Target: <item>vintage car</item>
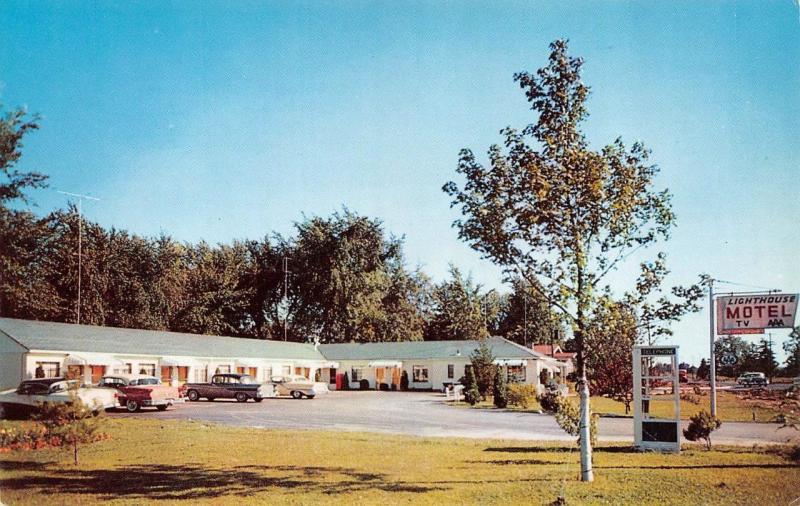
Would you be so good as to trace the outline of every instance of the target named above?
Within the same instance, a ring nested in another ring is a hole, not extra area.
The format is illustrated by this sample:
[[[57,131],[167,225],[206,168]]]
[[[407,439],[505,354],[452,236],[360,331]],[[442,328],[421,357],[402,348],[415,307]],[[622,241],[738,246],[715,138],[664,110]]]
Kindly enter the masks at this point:
[[[752,386],[756,385],[761,386],[765,386],[769,384],[769,382],[764,373],[758,372],[745,372],[737,378],[737,383],[744,386]]]
[[[183,396],[180,388],[162,384],[158,378],[148,375],[114,374],[101,377],[98,387],[111,388],[116,389],[119,405],[131,412],[139,411],[143,407],[154,407],[162,411],[175,404],[183,402]]]
[[[315,382],[303,376],[297,375],[279,375],[272,376],[271,380],[275,388],[278,395],[290,395],[292,398],[299,399],[303,397],[310,398],[314,398],[316,395],[328,393],[328,388],[326,384],[321,382]]]
[[[251,376],[246,374],[225,373],[223,374],[214,374],[210,383],[188,383],[184,385],[187,397],[191,401],[196,401],[203,397],[211,401],[218,398],[234,398],[239,402],[245,402],[249,399],[260,402],[267,397],[275,397],[274,388],[269,384],[261,384],[255,381]]]
[[[76,396],[96,413],[101,410],[115,407],[117,403],[115,392],[106,389],[87,386],[81,386],[79,381],[62,378],[41,378],[22,381],[17,389],[8,390],[0,393],[0,409],[5,417],[23,417],[37,411],[40,405],[50,403],[71,403]]]

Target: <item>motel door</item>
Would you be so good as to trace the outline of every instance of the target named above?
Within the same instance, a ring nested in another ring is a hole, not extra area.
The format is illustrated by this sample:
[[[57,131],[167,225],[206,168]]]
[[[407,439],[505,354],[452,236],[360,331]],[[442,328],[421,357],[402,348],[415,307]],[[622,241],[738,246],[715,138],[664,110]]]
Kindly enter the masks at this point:
[[[375,371],[376,377],[376,388],[380,388],[379,387],[380,384],[384,383],[385,373],[385,368],[381,367],[377,367]]]
[[[92,384],[98,384],[105,373],[105,366],[99,365],[91,365],[91,378]]]

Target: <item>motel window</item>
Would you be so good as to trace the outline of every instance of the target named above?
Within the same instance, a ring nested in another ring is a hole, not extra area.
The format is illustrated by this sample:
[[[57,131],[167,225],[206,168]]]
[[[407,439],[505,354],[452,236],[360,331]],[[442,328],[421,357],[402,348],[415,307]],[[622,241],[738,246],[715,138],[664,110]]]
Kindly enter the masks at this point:
[[[230,365],[218,365],[215,372],[217,374],[230,373],[231,369]]]
[[[287,365],[286,366],[282,366],[282,373],[284,376],[288,376],[291,375],[292,371],[291,366]]]
[[[38,378],[55,378],[60,376],[60,364],[57,362],[36,362],[36,366],[35,376]]]
[[[80,380],[83,378],[84,370],[84,366],[80,365],[67,365],[67,379]]]
[[[524,383],[526,379],[526,368],[523,366],[507,366],[507,379],[509,383]]]
[[[428,368],[423,366],[413,366],[412,370],[413,374],[413,382],[428,382]]]
[[[153,376],[155,376],[156,368],[156,364],[140,363],[139,366],[139,374],[143,374]]]
[[[362,378],[363,380],[363,368],[361,367],[352,367],[351,370],[351,376],[350,381],[353,382],[359,382]]]
[[[448,364],[447,367],[447,378],[449,379],[453,379],[454,377],[454,365],[452,364]]]
[[[271,381],[272,373],[272,367],[264,367],[266,368],[262,368],[263,372],[263,376],[265,381]]]
[[[207,375],[208,371],[207,367],[195,367],[194,370],[194,381],[200,383],[207,382]]]

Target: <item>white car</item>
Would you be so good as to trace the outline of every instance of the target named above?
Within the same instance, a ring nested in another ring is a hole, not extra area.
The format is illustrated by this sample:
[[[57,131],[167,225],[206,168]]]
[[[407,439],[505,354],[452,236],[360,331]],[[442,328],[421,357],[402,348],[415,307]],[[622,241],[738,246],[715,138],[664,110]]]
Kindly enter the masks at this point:
[[[303,397],[314,398],[316,395],[328,393],[328,389],[327,384],[320,382],[315,382],[303,376],[297,375],[280,375],[271,377],[271,381],[275,388],[277,395],[289,395],[295,399],[299,399]]]
[[[82,402],[96,412],[115,407],[117,403],[116,390],[86,386],[81,386],[79,381],[62,378],[43,378],[22,381],[16,389],[0,392],[0,406],[5,417],[14,416],[26,416],[37,410],[41,403],[67,403],[72,402],[73,394],[80,398]]]

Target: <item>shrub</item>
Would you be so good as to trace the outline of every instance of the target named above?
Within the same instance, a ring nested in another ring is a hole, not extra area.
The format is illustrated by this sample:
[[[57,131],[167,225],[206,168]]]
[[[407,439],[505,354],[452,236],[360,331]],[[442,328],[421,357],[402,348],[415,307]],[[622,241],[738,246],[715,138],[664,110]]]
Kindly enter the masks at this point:
[[[346,371],[343,375],[342,390],[350,390],[350,384],[349,377],[347,372]]]
[[[370,388],[369,381],[365,379],[361,379],[359,382],[360,391],[361,390],[369,390]]]
[[[471,405],[475,405],[481,398],[481,396],[475,376],[472,368],[471,367],[467,369],[466,380],[466,388],[464,394],[465,401]]]
[[[548,389],[541,395],[536,397],[541,407],[546,411],[554,413],[556,421],[563,430],[567,433],[574,436],[580,436],[580,410],[579,406],[571,402],[557,390]],[[590,418],[590,441],[593,447],[597,442],[597,427],[599,415],[593,413]]]
[[[680,399],[687,402],[697,405],[701,404],[700,403],[700,398],[695,395],[687,393],[684,393],[680,395]]]
[[[508,404],[506,376],[502,373],[502,369],[498,366],[496,368],[493,389],[493,402],[495,407],[500,408],[506,408]]]
[[[72,447],[74,463],[78,465],[78,450],[79,444],[96,441],[101,436],[98,432],[99,426],[103,418],[96,413],[80,399],[75,391],[70,391],[70,403],[60,403],[42,404],[36,418],[46,428],[48,436],[57,438],[64,443]]]
[[[484,338],[470,356],[471,368],[475,377],[478,390],[482,399],[486,399],[487,396],[494,383],[494,378],[497,367],[494,363],[495,358],[491,349]]]
[[[558,400],[561,396],[557,390],[551,390],[547,389],[542,395],[537,396],[537,400],[543,410],[549,412],[553,413],[557,412],[558,408]]]
[[[558,424],[564,431],[573,436],[578,436],[578,442],[580,445],[580,410],[579,406],[571,402],[563,396],[557,395],[555,401],[557,407],[555,411],[555,417]],[[597,442],[598,422],[599,414],[591,414],[590,421],[590,442],[592,446],[596,446]]]
[[[513,383],[508,385],[507,390],[507,400],[509,405],[525,409],[531,406],[536,399],[536,389],[534,385]]]
[[[409,388],[409,380],[407,371],[403,370],[402,373],[400,383],[400,389],[404,391],[408,390]]]
[[[795,446],[790,447],[788,452],[787,457],[791,460],[799,464],[800,464],[800,443],[798,444],[793,445]]]
[[[389,384],[384,383],[380,383],[379,386],[379,390],[383,391],[387,391],[391,388],[389,388]]]
[[[703,410],[690,418],[690,425],[683,431],[684,437],[688,440],[693,441],[704,440],[708,450],[711,450],[711,433],[720,427],[722,423],[718,418],[713,416],[704,410]]]

